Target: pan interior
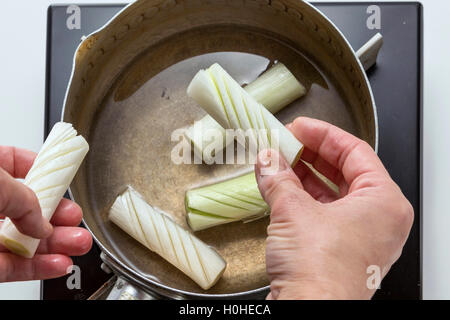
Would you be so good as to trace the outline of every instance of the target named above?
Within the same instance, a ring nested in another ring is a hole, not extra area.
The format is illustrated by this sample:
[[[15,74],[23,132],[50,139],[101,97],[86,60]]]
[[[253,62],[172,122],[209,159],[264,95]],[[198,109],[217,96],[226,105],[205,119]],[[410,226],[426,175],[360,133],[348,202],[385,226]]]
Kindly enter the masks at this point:
[[[185,291],[215,294],[237,293],[259,288],[268,284],[265,267],[265,243],[268,218],[249,223],[238,222],[209,229],[195,233],[198,237],[216,249],[229,264],[221,280],[212,288],[206,292],[174,267],[141,245],[107,220],[108,209],[117,195],[129,184],[141,193],[150,204],[160,208],[172,216],[175,221],[187,228],[185,219],[184,196],[188,189],[226,179],[251,168],[244,165],[218,165],[190,164],[176,165],[171,160],[171,151],[178,141],[171,141],[171,135],[174,130],[188,126],[206,114],[186,95],[186,88],[197,71],[218,62],[242,85],[252,81],[277,61],[282,61],[308,89],[308,94],[277,114],[278,118],[285,124],[300,116],[307,116],[328,121],[358,136],[363,125],[360,119],[356,119],[347,102],[339,92],[336,82],[311,60],[296,49],[288,42],[263,30],[222,25],[214,27],[195,29],[169,37],[150,47],[123,70],[96,112],[89,134],[90,151],[85,164],[90,207],[96,224],[100,226],[104,245],[136,271],[167,286]]]

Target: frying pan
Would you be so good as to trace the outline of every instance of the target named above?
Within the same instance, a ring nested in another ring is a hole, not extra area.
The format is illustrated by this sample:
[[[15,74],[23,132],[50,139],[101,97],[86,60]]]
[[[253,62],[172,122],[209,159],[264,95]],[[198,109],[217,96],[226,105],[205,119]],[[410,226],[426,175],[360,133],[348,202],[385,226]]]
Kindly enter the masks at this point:
[[[330,122],[364,139],[376,150],[378,142],[376,110],[372,93],[362,65],[341,32],[322,14],[308,3],[297,0],[141,0],[128,5],[105,26],[82,41],[75,54],[72,76],[66,93],[62,120],[71,123],[90,143],[90,151],[71,186],[69,195],[83,208],[85,224],[102,250],[104,259],[111,268],[130,284],[152,296],[172,298],[258,298],[267,294],[269,284],[265,270],[265,245],[267,218],[246,224],[239,222],[220,226],[195,233],[198,237],[215,248],[229,263],[221,280],[210,290],[204,291],[174,267],[155,254],[149,251],[107,220],[108,208],[128,184],[140,192],[150,204],[167,212],[174,220],[187,228],[184,207],[184,195],[187,189],[236,176],[250,168],[244,165],[175,165],[170,160],[170,152],[176,143],[171,141],[171,133],[176,129],[188,126],[205,114],[186,94],[188,84],[198,70],[218,62],[241,84],[249,83],[276,61],[282,61],[308,89],[309,93],[276,115],[285,124],[301,114]]]

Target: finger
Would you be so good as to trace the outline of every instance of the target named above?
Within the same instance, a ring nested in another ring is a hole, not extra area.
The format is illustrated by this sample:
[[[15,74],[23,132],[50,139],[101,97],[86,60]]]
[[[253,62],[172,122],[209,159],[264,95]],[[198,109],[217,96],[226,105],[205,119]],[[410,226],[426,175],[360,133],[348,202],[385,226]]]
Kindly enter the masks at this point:
[[[68,199],[63,198],[60,202],[51,220],[51,224],[55,226],[77,226],[81,223],[82,217],[82,211],[79,205],[72,201]]]
[[[32,165],[37,154],[31,151],[14,147],[6,146],[0,146],[0,167],[2,168],[12,176],[15,178],[25,178],[25,177]]]
[[[301,159],[310,164],[319,172],[339,187],[341,196],[343,192],[340,190],[347,190],[348,186],[344,179],[342,174],[340,170],[331,165],[321,157],[315,152],[305,146],[303,150],[301,155]],[[291,131],[295,136],[295,132],[293,132],[293,122],[286,125],[287,129]],[[346,194],[346,192],[343,193]]]
[[[295,173],[299,178],[302,183],[304,188],[314,199],[323,203],[327,203],[335,201],[339,198],[338,194],[335,192],[323,181],[302,161],[300,160],[294,168]]]
[[[1,168],[0,170],[0,215],[2,215],[10,218],[20,232],[35,238],[39,238],[39,239],[48,237],[52,231],[52,225],[42,216],[40,206],[37,198],[34,192],[22,183],[16,180]]]
[[[80,256],[86,254],[91,249],[92,245],[92,236],[86,229],[78,227],[55,227],[53,234],[49,238],[42,240],[38,248],[37,252],[43,254],[61,254],[69,256]]]
[[[259,189],[263,197],[270,207],[273,209],[277,201],[282,201],[286,199],[293,200],[299,200],[300,202],[304,199],[310,200],[311,197],[303,190],[303,185],[284,158],[277,152],[269,149],[261,151],[258,155],[255,169],[255,173]]]
[[[41,254],[62,254],[70,256],[78,256],[86,254],[90,249],[92,245],[92,236],[86,229],[77,227],[55,227],[51,236],[45,239],[41,240],[37,252]],[[0,244],[0,252],[9,252],[8,249]]]
[[[42,255],[40,254],[36,255],[31,259],[24,258],[10,253],[0,253],[0,282],[35,280],[42,280],[60,277],[66,275],[70,270],[70,266],[72,266],[72,261],[68,256],[57,254]]]
[[[330,165],[342,173],[344,179],[348,185],[352,185],[356,178],[365,175],[389,176],[383,165],[371,147],[365,142],[337,127],[323,121],[302,117],[295,120],[292,124],[291,129],[294,135],[310,150],[315,153]],[[370,183],[371,179],[368,179],[365,186]],[[307,153],[304,157],[308,157]]]
[[[302,154],[301,159],[311,164],[314,168],[331,181],[337,185],[341,189],[347,190],[348,186],[340,170],[330,164],[326,161],[317,153],[306,147],[305,147]]]

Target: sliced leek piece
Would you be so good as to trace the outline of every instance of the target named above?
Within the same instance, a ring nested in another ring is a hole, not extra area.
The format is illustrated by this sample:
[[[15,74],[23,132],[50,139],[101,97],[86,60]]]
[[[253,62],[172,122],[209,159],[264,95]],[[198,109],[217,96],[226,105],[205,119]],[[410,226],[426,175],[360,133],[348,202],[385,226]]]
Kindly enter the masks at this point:
[[[264,73],[253,82],[243,88],[252,96],[252,97],[272,113],[276,113],[283,108],[302,96],[306,93],[306,89],[287,68],[284,64],[279,62]],[[205,115],[201,120],[197,121],[185,131],[185,135],[192,145],[196,155],[201,156],[204,161],[209,164],[214,162],[213,156],[205,148],[213,142],[208,135],[208,130],[216,130],[223,138],[221,147],[224,148],[234,140],[226,141],[225,131],[222,126],[209,115]],[[219,147],[213,149],[218,151]]]
[[[126,191],[117,198],[111,208],[109,214],[109,219],[124,231],[149,249],[155,252],[180,270],[196,282],[199,286],[205,290],[209,289],[219,280],[226,268],[226,262],[217,252],[189,232],[181,227],[165,214],[149,205],[138,192],[129,187]]]
[[[277,113],[279,111],[294,101],[306,94],[306,89],[295,77],[283,63],[278,62],[254,81],[243,88],[251,95],[251,96],[273,114]]]
[[[68,123],[60,122],[55,124],[35,160],[32,167],[25,178],[24,184],[35,192],[41,208],[43,216],[48,220],[50,220],[61,199],[68,188],[89,149],[89,145],[82,136],[77,136],[77,131]],[[10,219],[6,218],[0,231],[0,242],[11,251],[19,255],[29,258],[33,257],[39,244],[40,240],[30,237],[19,232]]]
[[[240,220],[248,220],[252,221],[265,216],[270,212],[270,208],[263,199],[259,191],[254,172],[252,172],[242,176],[211,185],[187,191],[185,199],[185,203],[188,223],[193,230],[197,231],[222,224]]]
[[[194,155],[201,158],[205,163],[210,164],[214,164],[214,155],[207,152],[207,146],[211,145],[214,143],[211,135],[215,133],[223,138],[221,140],[216,142],[222,144],[215,149],[216,151],[225,149],[228,145],[235,140],[226,141],[226,132],[224,128],[219,124],[210,116],[206,114],[201,120],[197,121],[184,132],[185,137],[190,141],[192,146],[194,149]]]
[[[192,230],[197,231],[240,220],[246,223],[261,219],[270,213],[270,208],[264,201],[259,191],[255,177],[254,170],[252,172],[239,177],[230,179],[222,182],[191,190],[186,193],[185,202],[188,223]],[[339,194],[339,188],[332,182],[315,169],[312,165],[302,160],[313,172],[319,178],[333,191]],[[258,205],[252,210],[245,206],[241,205],[243,200]],[[220,203],[214,207],[214,202]]]
[[[207,215],[200,213],[196,213],[192,210],[187,213],[187,221],[189,225],[193,231],[197,231],[228,223],[233,222],[238,220],[235,219],[227,218],[215,216]]]
[[[270,147],[275,147],[272,137],[276,137],[279,145],[279,151],[292,166],[299,160],[303,146],[284,125],[271,114],[263,105],[259,103],[238,84],[220,65],[216,63],[206,70],[200,70],[191,82],[187,90],[188,95],[191,97],[225,129],[241,129],[246,133],[250,134],[245,137],[246,146],[250,145],[257,146],[257,151]],[[267,140],[261,140],[260,137],[264,137],[267,133]]]

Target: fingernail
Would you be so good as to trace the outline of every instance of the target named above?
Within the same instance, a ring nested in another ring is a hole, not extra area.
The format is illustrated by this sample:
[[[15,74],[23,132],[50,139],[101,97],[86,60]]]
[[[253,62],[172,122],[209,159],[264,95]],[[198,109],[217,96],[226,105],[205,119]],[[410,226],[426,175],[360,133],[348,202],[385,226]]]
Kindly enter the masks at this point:
[[[269,149],[268,149],[261,151],[258,155],[258,161],[260,164],[261,168],[264,168],[270,166],[271,162],[271,150]]]
[[[286,125],[286,127],[289,131],[292,127],[292,123],[290,123]]]
[[[258,160],[260,164],[260,169],[261,167],[260,174],[262,176],[273,175],[277,173],[278,172],[283,171],[287,169],[287,164],[284,160],[280,158],[278,153],[274,151],[270,150],[263,150],[259,155]]]
[[[67,267],[66,270],[66,274],[68,274],[72,273],[73,269],[73,267],[75,266],[71,265]]]

